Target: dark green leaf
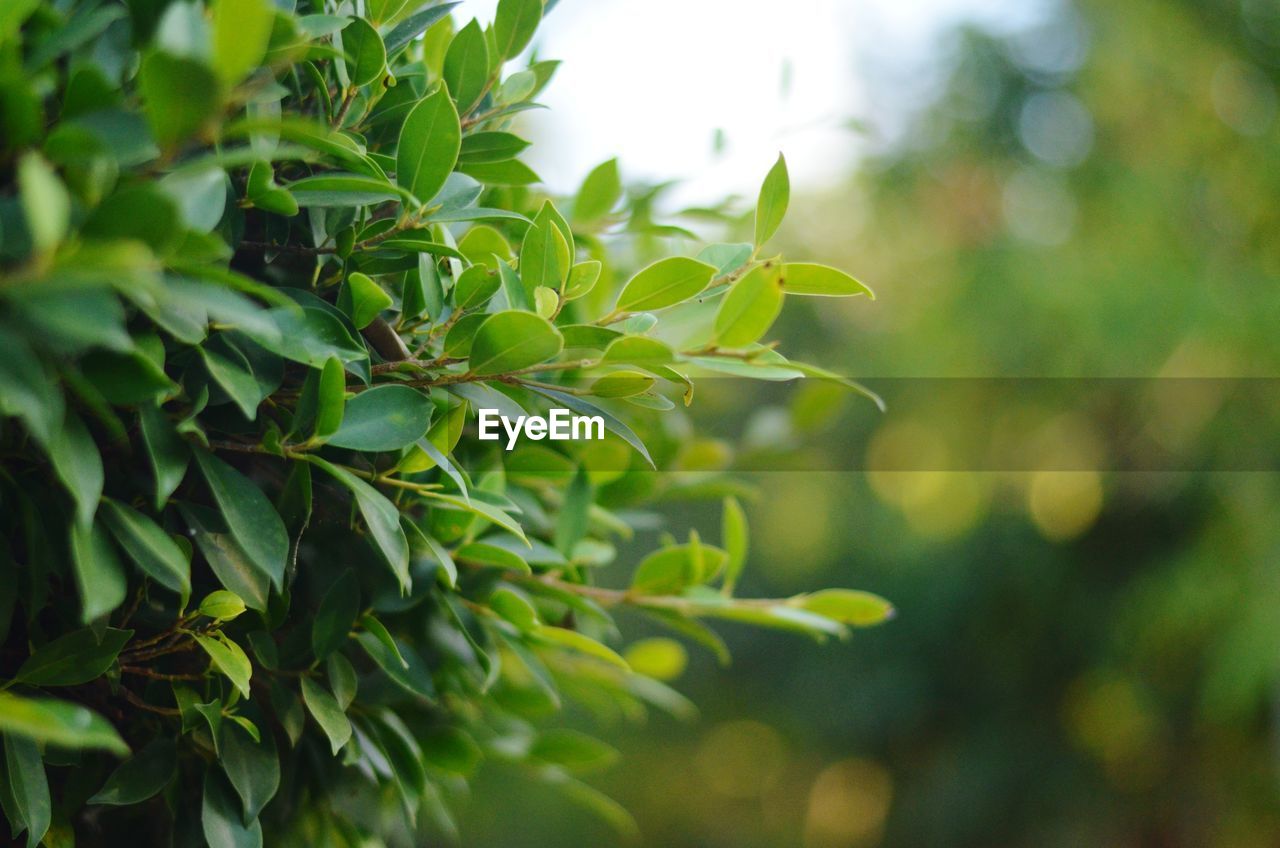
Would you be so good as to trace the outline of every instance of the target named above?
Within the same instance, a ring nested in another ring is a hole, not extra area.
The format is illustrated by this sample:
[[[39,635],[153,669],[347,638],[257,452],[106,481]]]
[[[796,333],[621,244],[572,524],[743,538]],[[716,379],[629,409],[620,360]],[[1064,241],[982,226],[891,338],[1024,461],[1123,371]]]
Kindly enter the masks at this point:
[[[408,570],[408,543],[399,521],[400,515],[395,505],[370,485],[346,469],[332,464],[316,456],[309,456],[308,460],[321,468],[351,491],[377,548],[396,576],[403,591],[407,592],[411,582]]]
[[[449,91],[457,103],[459,112],[466,113],[478,102],[488,86],[490,63],[485,35],[477,20],[473,19],[460,30],[450,44],[444,60],[443,75]]]
[[[348,26],[343,29],[339,35],[343,51],[347,54],[346,67],[351,85],[358,87],[367,86],[381,78],[386,68],[387,51],[381,36],[373,25],[361,17],[354,17]]]
[[[5,734],[4,741],[5,756],[8,775],[8,788],[27,831],[27,848],[34,848],[41,843],[49,829],[52,819],[52,804],[44,766],[39,749],[34,741],[22,736]]]
[[[95,522],[88,528],[73,526],[70,531],[70,542],[73,568],[82,603],[82,621],[88,623],[116,609],[126,598],[127,584],[123,569],[108,539],[107,532],[100,523]]]
[[[331,445],[362,451],[385,451],[398,450],[414,443],[427,432],[433,408],[430,399],[423,393],[408,386],[396,385],[382,385],[361,392],[346,404],[341,426],[327,441]]]
[[[300,682],[303,700],[308,710],[329,740],[334,757],[347,744],[351,736],[351,725],[340,705],[331,693],[320,684],[308,677],[303,677]]]
[[[489,375],[513,371],[543,362],[557,355],[563,347],[563,340],[558,330],[545,319],[532,313],[520,311],[510,311],[492,314],[479,328],[471,345],[469,360],[470,370],[476,374]]]
[[[311,641],[313,652],[317,660],[324,660],[344,645],[360,612],[360,586],[353,571],[347,570],[326,591],[312,624]]]
[[[18,682],[33,686],[70,686],[88,682],[104,674],[111,666],[134,631],[107,627],[101,635],[91,628],[74,631],[51,641],[34,652],[18,670],[14,678]]]
[[[269,500],[259,487],[245,476],[217,457],[204,451],[196,451],[197,463],[224,518],[232,536],[257,569],[277,586],[282,586],[284,569],[289,549],[289,540],[283,523]]]
[[[263,842],[261,824],[255,819],[248,827],[244,823],[239,800],[227,780],[217,768],[209,768],[205,776],[202,807],[202,829],[208,848],[262,848]]]
[[[219,748],[220,762],[227,777],[243,803],[243,822],[247,825],[252,825],[268,802],[275,796],[280,783],[280,764],[273,737],[270,732],[261,732],[256,740],[237,722],[226,722],[222,724]]]
[[[127,760],[115,769],[99,791],[88,799],[86,803],[119,806],[130,806],[149,799],[161,791],[177,775],[177,753],[174,741],[164,737],[157,737],[135,756]]]
[[[458,114],[448,90],[441,87],[418,103],[407,116],[401,130],[396,155],[396,179],[398,184],[421,202],[429,201],[443,187],[457,160],[461,141],[461,132]],[[437,216],[434,220],[447,220]]]
[[[211,120],[219,106],[219,80],[208,66],[192,59],[176,57],[162,52],[151,52],[143,59],[139,75],[139,84],[148,119],[155,141],[165,148],[170,148],[203,130]]]

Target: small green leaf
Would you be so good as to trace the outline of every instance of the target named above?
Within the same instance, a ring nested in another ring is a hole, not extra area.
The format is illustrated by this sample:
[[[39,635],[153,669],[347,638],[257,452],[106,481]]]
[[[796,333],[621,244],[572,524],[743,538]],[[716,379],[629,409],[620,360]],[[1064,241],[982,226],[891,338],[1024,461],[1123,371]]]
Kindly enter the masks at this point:
[[[618,758],[618,751],[601,741],[575,730],[564,728],[547,730],[540,734],[529,751],[530,758],[562,767],[574,773],[583,773],[601,770],[610,767]]]
[[[255,818],[250,825],[245,826],[239,800],[227,780],[218,769],[210,767],[206,773],[204,785],[201,817],[203,834],[209,848],[262,848],[263,842],[261,825]]]
[[[594,168],[587,176],[578,191],[573,210],[574,220],[584,223],[591,223],[603,218],[613,211],[622,196],[622,185],[618,169],[617,159],[611,159]]]
[[[443,76],[449,91],[457,102],[459,112],[466,113],[479,101],[488,86],[490,65],[487,44],[484,32],[477,20],[473,19],[460,30],[451,42],[444,59]]]
[[[350,662],[343,654],[336,652],[329,655],[326,661],[326,670],[335,697],[342,709],[346,710],[354,700],[358,689],[358,679],[354,668]]]
[[[522,244],[520,255],[520,274],[526,293],[531,293],[540,287],[559,290],[564,284],[571,259],[569,246],[562,233],[549,218],[544,218],[528,229]]]
[[[140,427],[143,443],[152,467],[155,483],[153,506],[158,510],[162,508],[184,478],[190,458],[190,452],[172,424],[160,408],[152,405],[143,405],[139,410]]]
[[[352,732],[350,722],[335,697],[320,684],[308,677],[304,677],[300,680],[303,700],[307,708],[330,742],[332,753],[335,757],[350,739]]]
[[[6,735],[4,739],[5,756],[8,776],[7,788],[27,831],[27,848],[34,848],[41,843],[49,829],[52,819],[52,803],[43,761],[38,746],[31,739],[20,736]]]
[[[640,640],[631,644],[624,653],[624,657],[635,672],[662,681],[670,681],[679,677],[685,669],[688,661],[687,652],[682,644],[669,638],[654,637]]]
[[[599,260],[588,260],[575,264],[571,267],[568,278],[564,287],[564,296],[566,300],[572,300],[586,296],[593,290],[600,278],[603,266]]]
[[[403,193],[383,178],[332,172],[299,179],[290,183],[288,189],[301,208],[356,207],[377,203],[403,199]]]
[[[246,606],[244,602],[238,595],[226,590],[216,590],[205,597],[201,602],[198,608],[200,614],[219,621],[231,621],[245,612]]]
[[[102,517],[119,545],[145,574],[185,599],[190,593],[190,564],[188,558],[170,536],[150,518],[134,509],[112,499],[102,499]]]
[[[616,307],[618,311],[644,311],[665,308],[692,298],[706,288],[715,274],[715,268],[708,264],[684,257],[672,257],[657,261],[638,272],[623,288]]]
[[[163,52],[151,52],[143,59],[139,73],[139,86],[151,130],[156,142],[163,148],[171,148],[202,131],[210,122],[220,106],[220,83],[212,70],[205,64],[194,59],[177,57]]]
[[[586,534],[589,526],[589,515],[593,500],[593,493],[590,478],[583,466],[579,466],[565,491],[564,499],[557,517],[554,536],[555,548],[567,557],[571,556],[574,549]]]
[[[229,679],[244,698],[250,698],[249,684],[252,674],[252,665],[242,648],[235,642],[220,632],[212,636],[195,635],[195,640],[210,658],[214,667]]]
[[[312,624],[311,641],[313,652],[317,660],[324,660],[344,645],[360,612],[360,588],[355,573],[348,569],[326,591]]]
[[[783,284],[777,268],[762,264],[753,269],[733,285],[722,301],[716,315],[714,325],[714,337],[717,344],[724,347],[739,348],[755,343],[769,328],[780,313],[783,301]]]
[[[793,599],[792,603],[800,608],[854,627],[868,627],[882,623],[893,617],[895,609],[885,598],[864,591],[847,589],[827,589]]]
[[[629,364],[647,368],[672,363],[675,358],[673,350],[666,344],[658,340],[644,336],[628,335],[615,338],[608,345],[601,360],[602,363],[610,363]]]
[[[577,631],[558,627],[546,626],[537,631],[538,638],[545,642],[571,649],[603,661],[627,672],[630,668],[622,657],[605,645]]]
[[[342,30],[340,35],[343,51],[347,54],[346,69],[352,86],[359,87],[370,85],[382,77],[386,69],[387,52],[381,36],[373,25],[363,18],[358,16],[352,18],[350,24]]]
[[[152,741],[136,755],[119,765],[108,778],[100,790],[88,799],[85,803],[117,806],[131,806],[147,800],[159,793],[177,775],[177,752],[174,740],[161,736]]]
[[[465,543],[454,551],[453,557],[458,560],[484,566],[490,566],[526,574],[531,574],[531,568],[525,559],[515,552],[483,541]]]
[[[543,0],[499,0],[493,26],[495,41],[500,59],[511,59],[521,53],[533,37],[543,13]]]
[[[448,90],[439,87],[434,93],[421,100],[408,114],[401,129],[396,155],[396,181],[422,203],[429,201],[440,191],[457,162],[461,139],[461,132],[458,114]]]
[[[43,253],[51,250],[59,244],[66,233],[70,216],[70,199],[65,187],[46,160],[36,153],[26,153],[19,162],[17,170],[18,185],[32,243],[37,252]]]
[[[74,631],[53,640],[35,651],[18,670],[14,678],[18,682],[33,686],[71,686],[86,683],[103,675],[113,664],[134,631],[108,628],[100,634],[91,628]]]
[[[233,537],[258,570],[277,586],[281,586],[289,547],[288,535],[283,523],[270,501],[257,485],[222,460],[208,452],[197,450],[195,454],[198,465]]]
[[[83,527],[88,526],[93,520],[102,491],[104,473],[100,454],[92,436],[79,417],[67,409],[61,429],[50,441],[47,447],[49,458],[58,477],[72,496],[76,506],[76,522]]]
[[[223,516],[214,510],[192,504],[179,504],[180,512],[191,528],[196,544],[221,584],[243,599],[249,607],[259,611],[267,610],[270,589],[270,578],[255,565],[227,528]]]
[[[847,296],[866,295],[874,299],[872,290],[859,281],[842,271],[828,266],[814,263],[787,263],[782,267],[783,283],[786,292],[797,295],[832,296],[838,297]]]
[[[455,283],[454,292],[455,307],[459,309],[470,309],[486,303],[497,291],[502,282],[496,271],[483,264],[475,264],[464,270]]]
[[[364,329],[383,311],[393,304],[391,296],[367,275],[355,271],[347,279],[352,305],[351,319],[357,329]]]
[[[640,394],[648,390],[655,381],[654,377],[635,370],[618,370],[610,373],[594,381],[590,387],[590,393],[600,398],[624,398]]]
[[[498,162],[468,162],[458,164],[458,171],[474,178],[480,182],[490,186],[526,186],[540,183],[543,179],[526,164],[518,160],[512,159]]]
[[[458,160],[460,164],[488,163],[513,159],[530,146],[529,142],[512,133],[499,131],[483,131],[469,134],[463,137]]]
[[[335,478],[351,492],[376,546],[397,578],[403,591],[407,592],[410,586],[408,541],[400,524],[400,514],[395,505],[369,484],[346,469],[332,464],[317,456],[309,456],[308,460]]]
[[[766,176],[761,188],[756,206],[754,242],[757,247],[761,246],[775,234],[785,215],[789,201],[790,189],[789,178],[785,159],[780,153],[777,161]]]
[[[507,311],[491,315],[477,330],[470,349],[469,364],[471,371],[479,375],[493,375],[512,371],[538,364],[556,356],[563,348],[563,339],[558,330],[545,319],[535,314],[521,311]]]
[[[318,383],[316,413],[313,437],[324,442],[340,430],[344,418],[345,404],[345,370],[340,360],[334,356],[325,361]]]
[[[381,385],[359,393],[346,404],[341,426],[328,440],[328,444],[354,450],[374,452],[398,450],[414,443],[426,433],[434,406],[425,394],[408,386],[396,385]]]
[[[51,744],[70,749],[101,749],[123,757],[129,753],[129,749],[109,722],[97,714],[77,704],[46,698],[27,698],[0,691],[0,730],[7,734],[22,736],[41,743]]]
[[[243,823],[253,825],[264,807],[276,795],[280,780],[280,762],[271,732],[259,733],[254,737],[240,724],[234,721],[223,723],[219,748],[219,760],[228,779],[243,803]]]
[[[509,587],[501,586],[491,594],[488,604],[493,611],[520,630],[526,632],[535,631],[540,625],[536,611],[530,601],[522,594]]]
[[[273,8],[264,0],[217,0],[213,5],[213,65],[226,85],[235,85],[260,63],[265,55],[274,20]]]
[[[726,497],[723,503],[722,520],[722,543],[727,555],[723,579],[723,589],[726,594],[731,594],[746,562],[749,543],[748,523],[745,513],[737,499],[732,497]]]
[[[82,604],[82,622],[88,623],[116,609],[125,600],[127,584],[123,569],[108,539],[107,532],[100,523],[96,522],[87,528],[72,525],[70,533],[70,542],[73,569]]]

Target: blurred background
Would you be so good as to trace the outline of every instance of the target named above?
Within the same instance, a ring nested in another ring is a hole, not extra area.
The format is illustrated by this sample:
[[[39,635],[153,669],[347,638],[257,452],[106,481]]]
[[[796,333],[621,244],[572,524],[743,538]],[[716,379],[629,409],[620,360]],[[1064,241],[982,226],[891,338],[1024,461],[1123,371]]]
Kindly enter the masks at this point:
[[[933,416],[923,401],[868,415],[865,403],[819,384],[791,388],[745,424],[748,435],[817,440],[831,455],[807,455],[805,470],[753,471],[753,548],[740,593],[778,596],[834,584],[869,589],[894,601],[899,617],[846,643],[817,646],[798,637],[722,626],[735,659],[726,669],[697,647],[676,686],[701,708],[699,720],[618,721],[599,732],[622,750],[621,764],[592,780],[634,813],[650,846],[857,848],[861,846],[1272,846],[1280,844],[1280,479],[1267,469],[1222,471],[1213,459],[1246,436],[1269,448],[1276,429],[1248,433],[1217,420],[1229,378],[1280,376],[1280,4],[1273,0],[1081,0],[1077,2],[652,0],[562,0],[548,22],[540,55],[566,60],[546,99],[553,111],[529,119],[539,169],[553,190],[571,190],[591,166],[617,154],[628,179],[685,178],[667,195],[670,211],[735,194],[750,198],[779,148],[787,153],[796,184],[779,245],[786,253],[848,268],[877,290],[878,300],[789,305],[774,333],[789,355],[866,378],[955,378],[961,397]],[[589,811],[496,767],[484,772],[476,794],[504,801],[471,805],[463,817],[464,844],[503,846],[613,845],[615,839]],[[1119,470],[1111,460],[1116,429],[1104,405],[988,405],[965,377],[1146,378],[1140,426],[1181,460],[1151,473]],[[945,471],[951,440],[971,429],[989,449],[1032,434],[1037,449],[1020,468]],[[710,385],[693,407],[701,430],[744,412],[740,398]],[[714,538],[718,509],[671,503],[667,524],[678,537],[695,525]],[[873,424],[856,457],[838,452],[851,415]],[[729,457],[708,442],[690,451]],[[597,732],[600,719],[572,716]]]

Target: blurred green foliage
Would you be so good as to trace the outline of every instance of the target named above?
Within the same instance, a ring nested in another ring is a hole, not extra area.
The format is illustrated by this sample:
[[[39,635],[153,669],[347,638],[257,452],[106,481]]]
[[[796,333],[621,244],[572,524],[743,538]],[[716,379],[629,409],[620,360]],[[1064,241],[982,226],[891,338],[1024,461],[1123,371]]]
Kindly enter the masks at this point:
[[[743,631],[729,634],[736,665],[723,671],[693,655],[684,687],[705,710],[696,727],[662,722],[622,732],[625,763],[603,785],[635,812],[650,844],[666,846],[1262,846],[1280,843],[1280,766],[1276,754],[1280,640],[1277,623],[1280,484],[1273,473],[872,472],[866,474],[774,472],[756,478],[769,496],[750,511],[756,534],[745,591],[775,593],[817,581],[853,582],[895,599],[900,619],[833,652],[806,654],[802,642],[766,643]],[[847,373],[864,376],[1274,376],[1280,315],[1280,119],[1280,11],[1269,1],[1166,2],[1088,0],[1056,10],[1041,26],[999,34],[962,30],[937,62],[949,82],[891,146],[781,230],[782,241],[835,264],[855,264],[881,295],[874,310],[833,307],[784,319],[780,333],[798,354],[841,349]],[[1155,382],[1148,425],[1192,466],[1242,434],[1209,425],[1222,399],[1207,382],[1197,391],[1165,391]],[[1115,433],[1102,413],[1042,414],[1029,407],[1017,423],[1084,467],[1107,454]],[[531,799],[517,831],[509,819],[488,819],[489,845],[589,844],[593,837],[576,816],[548,816],[545,799]],[[901,449],[947,451],[941,423],[922,414],[904,421],[891,398],[866,457],[873,468]],[[836,427],[820,389],[809,388],[789,412],[761,411],[757,426]],[[976,404],[946,432],[989,426],[993,411]],[[733,409],[733,399],[702,396],[708,406]]]

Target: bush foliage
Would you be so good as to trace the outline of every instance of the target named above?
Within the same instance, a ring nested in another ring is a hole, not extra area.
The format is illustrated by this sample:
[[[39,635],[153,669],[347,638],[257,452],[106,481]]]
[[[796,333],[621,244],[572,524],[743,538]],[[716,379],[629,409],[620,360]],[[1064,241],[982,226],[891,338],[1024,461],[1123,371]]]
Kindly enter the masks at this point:
[[[596,579],[654,500],[685,495],[723,496],[726,488],[675,473],[683,440],[675,398],[690,402],[699,373],[774,380],[829,375],[761,344],[785,296],[870,293],[842,271],[760,255],[785,213],[790,187],[781,157],[762,185],[751,243],[708,244],[693,257],[649,255],[691,233],[654,221],[654,189],[625,190],[613,160],[593,169],[577,194],[559,205],[539,193],[512,123],[548,83],[557,63],[536,60],[515,70],[545,12],[539,0],[501,0],[494,24],[454,27],[450,7],[397,0],[350,2],[8,0],[0,10],[0,452],[0,616],[1,807],[13,833],[34,844],[263,844],[415,844],[452,830],[449,806],[483,758],[520,764],[630,831],[628,815],[579,778],[612,758],[604,742],[545,724],[565,699],[630,714],[649,705],[684,714],[690,706],[664,683],[684,666],[680,643],[652,638],[616,653],[612,609],[628,605],[723,655],[704,619],[732,620],[826,636],[883,620],[891,608],[869,593],[834,589],[786,599],[737,599],[732,592],[748,551],[744,512],[726,497],[720,543],[670,540],[635,565],[629,586],[609,589]],[[552,406],[604,419],[605,441],[525,444],[513,452],[475,437],[476,409],[542,413]]]

